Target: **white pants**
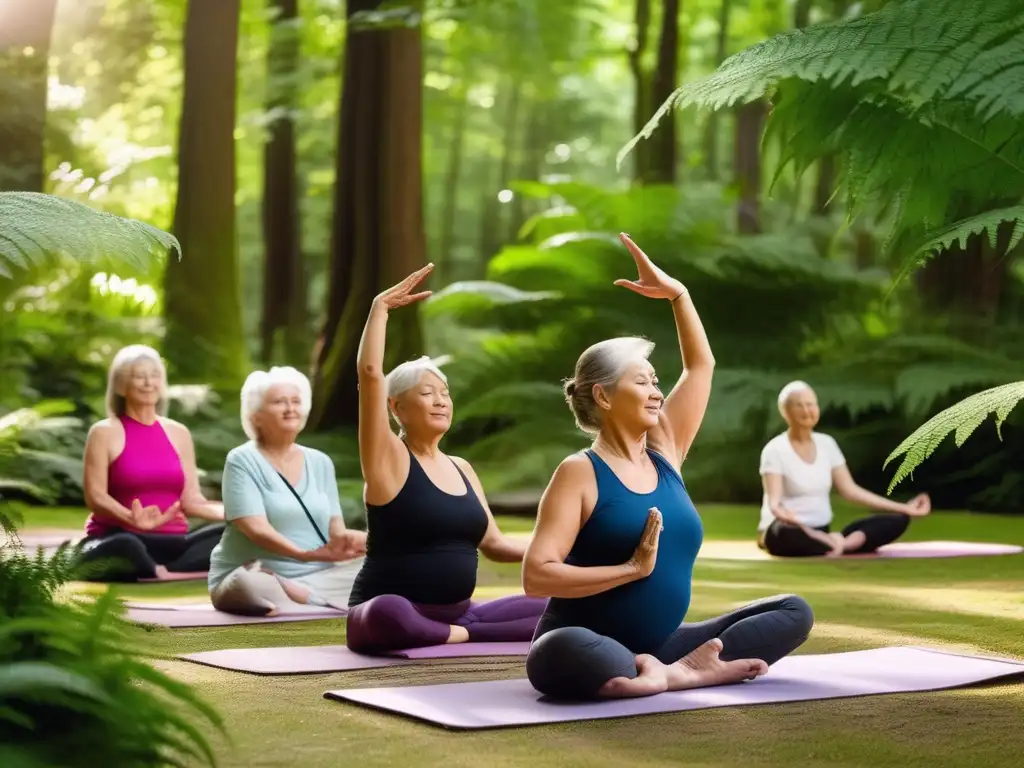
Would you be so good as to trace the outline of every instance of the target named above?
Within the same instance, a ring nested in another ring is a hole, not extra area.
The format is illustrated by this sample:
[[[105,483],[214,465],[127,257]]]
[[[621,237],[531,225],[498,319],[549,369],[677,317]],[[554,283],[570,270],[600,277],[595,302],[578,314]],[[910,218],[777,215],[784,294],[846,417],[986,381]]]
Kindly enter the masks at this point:
[[[221,581],[210,593],[212,603],[217,610],[240,615],[261,615],[300,611],[310,605],[327,606],[342,610],[347,609],[349,597],[356,576],[362,566],[363,558],[357,558],[313,573],[307,576],[289,579],[261,570],[258,563],[237,568]]]

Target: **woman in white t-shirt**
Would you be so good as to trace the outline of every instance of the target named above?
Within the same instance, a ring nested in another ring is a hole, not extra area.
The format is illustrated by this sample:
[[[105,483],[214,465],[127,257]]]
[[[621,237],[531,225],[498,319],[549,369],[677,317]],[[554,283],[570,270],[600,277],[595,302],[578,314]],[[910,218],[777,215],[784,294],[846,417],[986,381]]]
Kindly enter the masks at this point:
[[[759,528],[759,545],[773,555],[784,557],[837,556],[844,554],[871,552],[899,538],[906,530],[912,517],[927,515],[930,511],[930,500],[927,494],[921,494],[905,504],[879,496],[858,486],[851,476],[840,448],[832,437],[813,431],[820,414],[815,393],[805,382],[795,381],[783,388],[778,399],[779,409],[788,426],[787,431],[773,438],[762,450],[760,468],[764,491]],[[851,523],[841,533],[829,531],[833,516],[829,497],[833,485],[844,499],[882,512]]]

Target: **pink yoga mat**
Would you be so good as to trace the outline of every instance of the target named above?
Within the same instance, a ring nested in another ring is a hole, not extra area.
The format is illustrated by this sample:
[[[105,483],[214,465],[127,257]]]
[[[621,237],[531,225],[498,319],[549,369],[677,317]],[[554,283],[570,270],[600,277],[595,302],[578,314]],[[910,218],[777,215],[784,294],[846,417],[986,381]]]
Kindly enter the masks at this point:
[[[939,558],[973,556],[988,556],[1018,554],[1024,551],[1024,547],[1013,545],[973,542],[941,541],[924,541],[922,542],[898,542],[881,547],[877,552],[877,557],[886,558]],[[869,555],[852,557],[872,557]]]
[[[246,624],[279,623],[343,618],[347,611],[317,606],[298,606],[273,616],[241,616],[215,610],[210,603],[170,604],[142,603],[126,602],[126,617],[134,622],[177,628],[223,626]]]
[[[327,691],[325,698],[358,704],[453,729],[481,729],[615,718],[713,708],[852,697],[878,694],[932,691],[972,685],[1003,678],[1024,677],[1024,661],[964,656],[922,648],[893,647],[864,651],[816,655],[800,655],[783,658],[758,680],[720,687],[668,693],[634,699],[578,703],[547,701],[525,679],[402,687],[369,688]]]
[[[196,653],[179,656],[183,660],[234,671],[265,675],[310,674],[348,671],[405,664],[411,660],[497,656],[526,656],[529,650],[529,642],[514,643],[466,643],[434,646],[391,652],[378,656],[369,656],[355,653],[343,645],[302,647],[280,647],[220,650]]]

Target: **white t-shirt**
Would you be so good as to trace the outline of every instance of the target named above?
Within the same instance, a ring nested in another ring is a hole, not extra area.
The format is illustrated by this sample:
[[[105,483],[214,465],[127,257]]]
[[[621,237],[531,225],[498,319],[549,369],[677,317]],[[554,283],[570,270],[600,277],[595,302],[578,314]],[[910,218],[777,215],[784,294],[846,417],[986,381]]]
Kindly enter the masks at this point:
[[[809,463],[799,456],[791,444],[787,433],[780,434],[767,443],[762,451],[760,461],[760,475],[774,474],[783,476],[782,505],[794,514],[800,522],[809,527],[821,527],[831,524],[833,516],[830,500],[832,484],[832,470],[845,464],[845,458],[836,441],[828,435],[812,432],[812,438],[816,451],[814,463]],[[766,492],[763,496],[760,522],[757,531],[765,531],[775,519],[769,507],[768,496]]]

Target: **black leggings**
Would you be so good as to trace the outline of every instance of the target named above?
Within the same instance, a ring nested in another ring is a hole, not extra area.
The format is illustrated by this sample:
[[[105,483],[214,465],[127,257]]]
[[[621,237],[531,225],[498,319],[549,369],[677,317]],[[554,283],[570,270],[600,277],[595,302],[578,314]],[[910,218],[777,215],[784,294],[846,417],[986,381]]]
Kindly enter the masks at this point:
[[[807,535],[801,528],[775,520],[765,532],[763,542],[763,548],[772,555],[782,557],[805,557],[822,556],[831,551],[831,547]],[[861,547],[846,554],[872,553],[879,548],[896,540],[906,531],[910,523],[910,516],[900,513],[884,513],[870,516],[854,522],[845,527],[842,532],[844,537],[858,531],[863,532],[866,540]],[[825,533],[829,533],[829,526],[815,529]]]
[[[211,553],[220,540],[225,523],[213,523],[184,535],[143,533],[119,531],[100,538],[87,537],[83,541],[82,563],[91,565],[84,577],[91,581],[114,582],[134,582],[141,578],[154,578],[156,565],[164,565],[171,572],[196,572],[209,570]]]
[[[761,600],[717,618],[681,626],[672,633],[654,655],[666,665],[678,661],[711,639],[720,638],[723,644],[721,660],[759,659],[771,665],[797,648],[807,639],[813,624],[813,611],[804,599],[794,595],[782,595]],[[534,688],[543,694],[557,698],[592,699],[607,681],[617,677],[633,678],[637,677],[636,654],[617,641],[582,627],[566,627],[550,630],[533,641],[527,660],[527,675]]]

